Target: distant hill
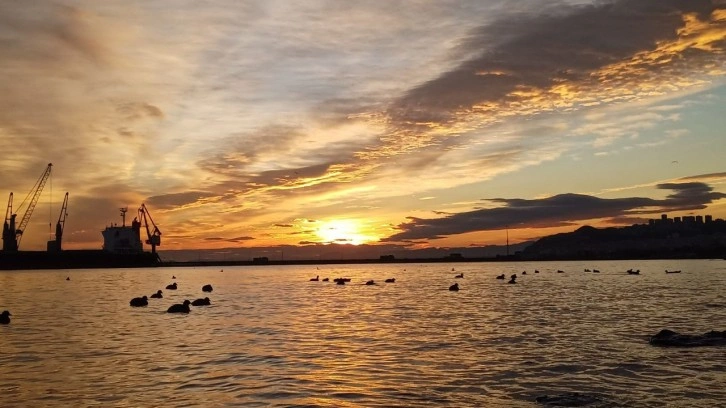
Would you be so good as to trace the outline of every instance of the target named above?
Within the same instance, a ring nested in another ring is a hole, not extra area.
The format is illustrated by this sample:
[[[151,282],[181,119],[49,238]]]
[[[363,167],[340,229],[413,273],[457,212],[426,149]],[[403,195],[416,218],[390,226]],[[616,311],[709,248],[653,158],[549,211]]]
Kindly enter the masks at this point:
[[[584,226],[571,233],[565,233],[544,237],[522,251],[518,257],[523,260],[634,259],[671,259],[694,258],[724,258],[726,254],[726,222],[719,220],[704,223],[690,222],[686,223],[682,222],[675,223],[671,220],[664,219],[645,224],[638,224],[627,227],[598,229],[590,226]]]

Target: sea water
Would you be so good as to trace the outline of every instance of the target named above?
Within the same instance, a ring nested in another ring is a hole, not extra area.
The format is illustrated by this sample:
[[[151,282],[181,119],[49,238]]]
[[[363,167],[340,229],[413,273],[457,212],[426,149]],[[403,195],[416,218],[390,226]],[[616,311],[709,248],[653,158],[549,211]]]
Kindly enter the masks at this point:
[[[397,407],[438,406],[467,407],[538,407],[537,397],[579,393],[599,407],[710,407],[726,405],[726,348],[708,347],[681,349],[649,346],[648,337],[665,328],[693,334],[726,329],[726,260],[690,260],[686,261],[614,261],[515,263],[464,263],[286,266],[17,271],[0,271],[0,309],[12,312],[11,324],[0,326],[0,407],[223,407],[228,406]],[[188,315],[167,314],[169,305],[207,296],[212,306],[194,307]],[[164,299],[149,299],[148,307],[130,308],[129,299],[154,293],[162,288]],[[498,274],[519,274],[516,285],[494,278]],[[351,277],[349,284],[336,286],[332,278]],[[174,280],[179,284],[176,292],[163,288]],[[213,293],[201,292],[203,284],[213,284]],[[665,269],[681,269],[681,274],[664,274]],[[627,275],[626,269],[640,269],[640,275]],[[460,292],[447,290],[458,281]],[[384,283],[385,278],[396,278],[396,283]],[[377,285],[363,285],[372,278]],[[308,281],[318,275],[322,281]]]

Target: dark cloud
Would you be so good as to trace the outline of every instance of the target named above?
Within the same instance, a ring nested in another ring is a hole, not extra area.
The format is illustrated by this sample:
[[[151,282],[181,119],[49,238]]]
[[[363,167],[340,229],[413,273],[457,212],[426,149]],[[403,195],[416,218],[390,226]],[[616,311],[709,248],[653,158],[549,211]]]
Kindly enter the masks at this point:
[[[290,236],[299,235],[309,235],[315,233],[315,231],[313,230],[306,230],[302,231],[297,231],[288,233],[286,234]]]
[[[274,226],[284,228],[290,228],[294,226],[291,224],[274,224]]]
[[[468,54],[479,54],[446,73],[411,90],[390,109],[394,125],[407,128],[432,122],[445,123],[453,121],[456,112],[484,104],[512,102],[511,93],[521,89],[546,89],[563,82],[589,81],[593,72],[616,62],[620,62],[641,52],[655,49],[660,42],[677,38],[677,30],[684,26],[684,13],[696,13],[705,19],[713,10],[724,7],[707,0],[619,0],[615,1],[599,1],[595,5],[541,8],[527,14],[519,14],[486,26],[471,35],[462,45]],[[646,71],[663,71],[663,60],[648,66],[638,67]]]
[[[152,196],[146,199],[146,203],[154,208],[167,209],[176,208],[188,204],[192,204],[205,199],[215,196],[215,194],[205,191],[188,191],[188,192],[165,194],[164,195]]]
[[[255,239],[254,237],[246,236],[239,236],[241,237],[237,237],[226,239],[230,242],[241,242],[253,240]]]
[[[726,198],[726,194],[718,192],[713,192],[713,188],[707,184],[699,182],[691,182],[687,183],[665,183],[657,185],[658,189],[671,190],[675,192],[668,195],[664,202],[663,206],[672,211],[679,210],[694,210],[707,208],[705,205],[722,198]]]
[[[726,194],[712,191],[712,187],[703,183],[664,183],[656,187],[674,192],[662,200],[639,197],[608,199],[578,194],[562,194],[542,199],[509,199],[499,198],[487,200],[502,205],[501,207],[475,210],[435,219],[409,218],[409,222],[399,225],[400,232],[382,241],[395,241],[442,238],[447,236],[477,231],[498,230],[509,228],[540,228],[573,225],[579,221],[603,218],[627,217],[636,214],[655,213],[665,211],[679,211],[706,208],[707,204],[719,199],[726,198]]]
[[[244,236],[240,237],[231,238],[217,237],[210,237],[202,238],[206,241],[223,242],[229,242],[234,243],[248,241],[250,240],[254,240],[255,238],[247,236]]]

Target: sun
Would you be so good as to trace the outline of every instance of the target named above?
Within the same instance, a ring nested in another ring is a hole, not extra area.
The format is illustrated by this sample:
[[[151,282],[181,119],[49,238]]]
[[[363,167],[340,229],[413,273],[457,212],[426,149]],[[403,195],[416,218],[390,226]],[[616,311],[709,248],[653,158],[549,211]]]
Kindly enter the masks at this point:
[[[365,234],[361,232],[362,227],[359,222],[352,220],[332,220],[323,222],[317,230],[316,233],[325,243],[333,243],[359,245],[368,242],[376,240],[376,238]]]

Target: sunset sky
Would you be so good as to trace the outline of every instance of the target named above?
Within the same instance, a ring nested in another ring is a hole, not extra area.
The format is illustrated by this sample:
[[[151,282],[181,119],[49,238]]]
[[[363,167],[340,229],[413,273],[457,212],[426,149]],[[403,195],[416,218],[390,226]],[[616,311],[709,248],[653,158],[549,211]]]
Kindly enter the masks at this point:
[[[622,226],[668,215],[707,214],[726,219],[726,0],[627,0],[611,1],[487,0],[249,1],[234,0],[0,1],[0,199],[6,200],[12,190],[16,208],[51,161],[54,170],[23,239],[21,249],[44,249],[66,190],[70,194],[64,248],[100,248],[101,230],[112,222],[121,223],[118,208],[128,206],[132,214],[144,202],[163,233],[161,250],[337,243],[448,247],[497,244],[526,240],[587,225]]]

